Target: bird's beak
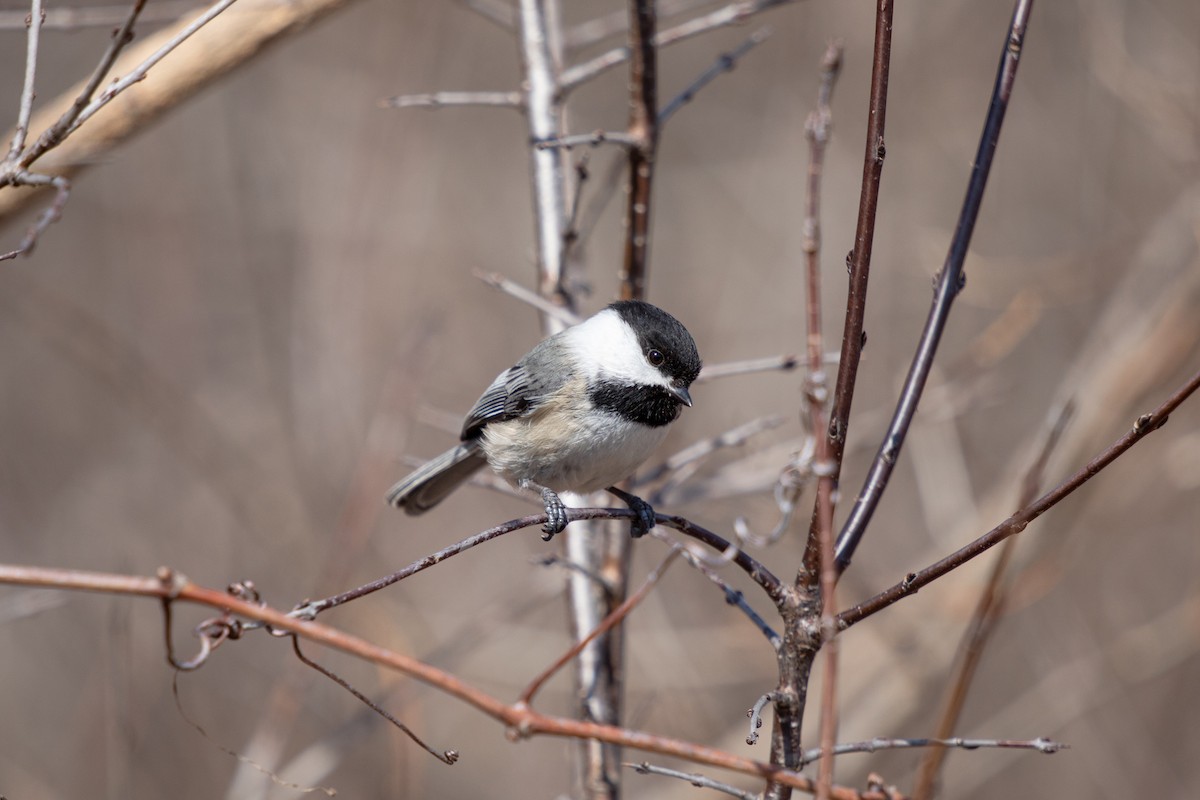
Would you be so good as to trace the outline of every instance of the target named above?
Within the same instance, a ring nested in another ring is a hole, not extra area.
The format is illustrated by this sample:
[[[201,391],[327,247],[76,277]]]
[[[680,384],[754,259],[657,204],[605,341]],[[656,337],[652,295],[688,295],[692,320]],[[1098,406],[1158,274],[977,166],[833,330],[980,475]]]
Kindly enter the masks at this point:
[[[692,407],[693,403],[689,393],[686,387],[673,384],[668,387],[668,391],[688,407]]]

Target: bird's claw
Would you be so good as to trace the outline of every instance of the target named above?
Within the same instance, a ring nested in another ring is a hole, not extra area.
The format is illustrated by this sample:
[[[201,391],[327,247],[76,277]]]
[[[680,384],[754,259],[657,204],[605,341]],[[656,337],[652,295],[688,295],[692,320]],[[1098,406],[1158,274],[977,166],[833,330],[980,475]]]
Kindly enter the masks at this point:
[[[541,493],[547,516],[547,521],[542,527],[543,533],[542,537],[543,541],[550,541],[554,535],[562,532],[568,523],[567,509],[557,494],[551,490],[543,488]]]
[[[608,491],[626,503],[635,516],[631,524],[631,538],[639,538],[647,534],[656,525],[656,513],[650,503],[637,496],[611,486]]]

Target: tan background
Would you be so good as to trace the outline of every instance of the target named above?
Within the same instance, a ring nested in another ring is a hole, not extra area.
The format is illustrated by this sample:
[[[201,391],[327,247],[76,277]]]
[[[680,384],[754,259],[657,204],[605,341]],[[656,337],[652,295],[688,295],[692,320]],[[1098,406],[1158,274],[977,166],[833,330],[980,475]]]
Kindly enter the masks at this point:
[[[32,258],[0,266],[0,530],[4,561],[149,574],[165,563],[213,586],[249,577],[278,607],[366,581],[528,507],[479,488],[420,520],[388,512],[379,498],[412,457],[439,453],[454,437],[422,420],[465,411],[489,379],[537,340],[536,315],[471,276],[492,269],[532,285],[532,230],[522,119],[509,110],[383,111],[376,100],[401,92],[515,87],[517,47],[506,34],[452,2],[361,2],[226,79],[89,171]],[[1003,519],[1048,408],[1068,390],[1082,391],[1078,427],[1048,475],[1056,481],[1111,441],[1198,366],[1200,7],[1190,1],[1039,3],[959,301],[921,421],[842,593],[847,604],[891,583]],[[1073,748],[1054,757],[989,750],[951,756],[945,797],[1188,797],[1200,793],[1198,527],[1200,403],[1191,403],[1144,444],[1025,535],[1027,575],[985,661],[960,734],[1006,738],[1057,737]],[[677,115],[664,134],[655,193],[650,296],[690,326],[708,363],[801,350],[804,129],[825,41],[841,36],[848,46],[824,188],[827,333],[836,346],[860,175],[872,24],[871,4],[812,1],[764,15],[775,35]],[[157,607],[148,601],[0,590],[0,793],[9,798],[290,797],[195,733],[174,708]],[[508,744],[499,725],[424,687],[327,655],[322,656],[432,742],[464,753],[454,768],[435,763],[329,682],[297,667],[284,643],[256,635],[179,682],[184,706],[216,742],[278,769],[284,779],[337,787],[340,797],[556,797],[570,789],[570,745],[554,739]],[[909,359],[957,213],[1010,11],[1007,4],[940,0],[897,8],[887,152],[861,377],[843,493],[855,492]],[[531,530],[461,557],[327,620],[448,669],[508,699],[566,644],[560,573],[529,563],[548,549]],[[630,724],[767,758],[744,744],[744,710],[774,684],[770,648],[702,577],[677,565],[629,627]],[[949,659],[986,567],[978,564],[845,636],[842,739],[928,735]],[[789,421],[754,447],[798,437],[799,375],[770,374],[703,385],[665,452],[769,413]],[[102,49],[106,32],[44,33],[40,93],[47,98],[84,74]],[[720,31],[663,54],[661,95],[667,99],[752,29]],[[620,219],[610,208],[585,251],[591,311],[611,297],[620,250]],[[619,69],[571,98],[574,130],[622,125],[624,74]],[[760,531],[776,519],[768,494],[668,508],[724,532],[741,513]],[[860,785],[868,768],[907,788],[915,755],[846,756],[837,779]],[[24,33],[0,32],[0,98],[15,117]],[[630,774],[629,797],[698,797],[686,784]],[[796,531],[760,557],[785,577],[794,570],[801,541]],[[989,366],[974,360],[982,333],[994,322],[1014,337]],[[565,710],[570,685],[556,680],[540,705]],[[636,576],[660,558],[661,545],[638,544]],[[598,179],[614,153],[599,150],[591,161]],[[764,457],[767,474],[783,462],[786,446]],[[566,3],[573,20],[599,5]],[[2,232],[12,247],[26,221]],[[701,477],[745,452],[718,457]]]

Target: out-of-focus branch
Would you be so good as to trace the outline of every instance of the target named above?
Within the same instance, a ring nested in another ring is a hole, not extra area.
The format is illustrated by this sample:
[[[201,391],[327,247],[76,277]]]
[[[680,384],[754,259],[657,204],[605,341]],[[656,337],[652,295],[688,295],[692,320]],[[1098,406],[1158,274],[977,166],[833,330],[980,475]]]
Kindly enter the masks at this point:
[[[523,110],[523,98],[519,92],[494,91],[455,92],[451,91],[400,95],[379,100],[380,107],[401,109],[414,108],[423,108],[433,110],[449,107],[490,107],[511,108],[517,110]]]
[[[943,709],[935,735],[939,740],[949,737],[955,730],[983,652],[1002,615],[1007,599],[1007,585],[1005,581],[1017,538],[1011,537],[1003,543],[976,606],[960,647],[960,659],[945,696]],[[1042,483],[1044,469],[1073,412],[1073,403],[1067,402],[1055,413],[1039,453],[1026,473],[1018,497],[1018,507],[1026,506],[1035,499]],[[914,800],[930,800],[948,750],[944,747],[933,747],[922,760],[913,794]]]
[[[839,630],[843,630],[886,608],[974,558],[1013,535],[1020,533],[1033,521],[1091,479],[1147,435],[1161,427],[1175,409],[1200,387],[1200,371],[1191,378],[1156,409],[1137,418],[1131,430],[1052,490],[1017,512],[982,536],[932,565],[907,575],[901,582],[838,615]]]
[[[628,153],[628,182],[624,260],[619,275],[619,295],[621,299],[644,299],[646,290],[652,183],[659,132],[657,88],[657,48],[654,40],[657,22],[654,0],[630,0],[630,112],[628,132],[634,142]]]
[[[292,0],[286,3],[246,3],[211,21],[154,68],[148,78],[120,93],[90,120],[36,160],[39,173],[58,178],[68,178],[101,159],[111,149],[205,87],[264,50],[269,45],[300,30],[348,4],[351,0]],[[175,38],[195,20],[185,19],[125,48],[111,71],[127,76]],[[60,95],[36,112],[30,121],[29,131],[49,130],[78,99],[87,85],[84,81]],[[39,195],[34,192],[0,191],[0,223],[12,217]]]
[[[656,47],[662,48],[718,28],[734,25],[766,10],[793,1],[789,0],[746,0],[722,7],[655,34],[653,42]],[[610,50],[590,60],[563,70],[561,77],[562,92],[567,93],[610,69],[620,65],[631,58],[632,47],[619,47]]]
[[[957,226],[946,259],[936,282],[934,299],[891,423],[885,434],[867,477],[838,538],[836,553],[839,569],[844,570],[848,565],[885,490],[919,402],[953,303],[965,282],[963,267],[1014,84],[1033,0],[1018,0],[1005,41],[990,104]]]
[[[120,5],[43,9],[41,16],[43,31],[71,31],[85,28],[118,26],[129,16],[130,4]],[[158,23],[175,20],[202,4],[198,0],[157,0],[139,15],[142,22]],[[26,28],[30,13],[26,11],[2,10],[0,14],[0,31]]]
[[[816,569],[821,600],[820,624],[824,667],[818,736],[822,751],[818,770],[817,799],[828,800],[833,784],[833,763],[837,730],[837,684],[838,648],[836,639],[835,596],[837,573],[833,551],[834,484],[831,475],[831,445],[824,435],[828,394],[823,363],[824,344],[822,327],[820,265],[820,200],[824,158],[832,127],[832,95],[842,64],[842,45],[836,42],[829,44],[823,58],[817,104],[806,123],[806,134],[810,147],[803,249],[806,257],[807,291],[806,314],[807,328],[806,347],[808,368],[805,394],[809,417],[809,428],[815,440],[814,470],[818,477],[816,502],[809,537],[816,539],[819,558],[815,564],[806,564],[804,574],[797,579],[812,587],[812,570]]]

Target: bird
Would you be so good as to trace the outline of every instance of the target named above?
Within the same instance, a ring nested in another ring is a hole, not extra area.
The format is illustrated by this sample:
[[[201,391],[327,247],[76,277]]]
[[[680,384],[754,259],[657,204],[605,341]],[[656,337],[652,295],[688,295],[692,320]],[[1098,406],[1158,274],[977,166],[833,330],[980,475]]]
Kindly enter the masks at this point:
[[[413,516],[429,511],[486,464],[516,488],[540,494],[548,518],[542,528],[546,540],[565,529],[569,519],[559,492],[589,493],[605,489],[625,502],[634,513],[631,535],[642,536],[656,524],[651,504],[614,485],[630,476],[659,446],[684,407],[693,405],[689,389],[702,368],[695,341],[684,325],[661,308],[640,300],[623,300],[612,303],[589,318],[543,340],[490,384],[463,421],[459,444],[420,467],[392,487],[386,501]]]

